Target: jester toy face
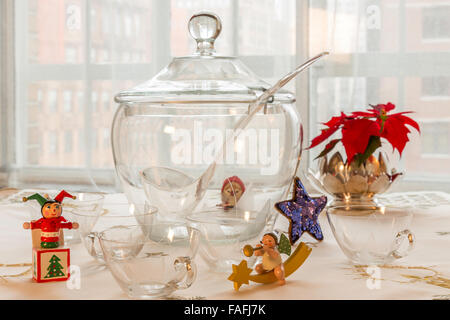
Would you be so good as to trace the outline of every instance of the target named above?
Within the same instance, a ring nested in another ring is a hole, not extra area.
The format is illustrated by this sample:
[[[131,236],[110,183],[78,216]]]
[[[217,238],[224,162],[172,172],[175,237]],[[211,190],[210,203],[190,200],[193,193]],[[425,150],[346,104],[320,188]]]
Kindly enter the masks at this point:
[[[42,208],[42,214],[44,218],[48,219],[53,218],[57,218],[61,216],[62,212],[62,207],[60,203],[56,202],[54,203],[46,203]]]
[[[243,193],[243,190],[240,185],[236,182],[229,182],[224,188],[222,192],[222,202],[227,205],[230,206],[235,206],[241,197]]]

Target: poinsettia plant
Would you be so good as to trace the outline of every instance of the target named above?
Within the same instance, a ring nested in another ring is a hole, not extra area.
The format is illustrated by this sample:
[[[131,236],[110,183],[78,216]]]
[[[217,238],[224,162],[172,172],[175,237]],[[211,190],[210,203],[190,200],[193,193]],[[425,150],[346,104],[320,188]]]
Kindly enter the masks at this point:
[[[347,163],[351,163],[354,159],[360,165],[366,161],[374,152],[377,149],[381,147],[381,139],[384,139],[393,146],[393,150],[397,149],[401,157],[406,144],[409,140],[408,135],[410,132],[407,125],[415,129],[420,133],[420,128],[417,122],[404,114],[412,113],[411,111],[389,114],[389,112],[395,109],[395,105],[390,102],[386,104],[379,104],[372,107],[366,111],[359,111],[353,112],[349,115],[342,112],[340,116],[333,117],[327,122],[322,124],[327,127],[321,130],[320,134],[312,140],[311,144],[308,149],[314,148],[332,136],[332,135],[340,130],[342,134],[342,139],[334,139],[330,141],[316,159],[327,155],[340,141],[343,145],[347,156]]]

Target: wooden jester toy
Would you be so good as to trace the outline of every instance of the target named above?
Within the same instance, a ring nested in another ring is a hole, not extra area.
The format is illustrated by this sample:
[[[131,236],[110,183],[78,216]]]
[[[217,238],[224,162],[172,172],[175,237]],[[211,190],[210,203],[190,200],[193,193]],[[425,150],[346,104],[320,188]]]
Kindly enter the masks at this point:
[[[34,200],[38,201],[41,206],[41,213],[43,217],[36,221],[26,222],[22,225],[24,229],[41,229],[41,248],[47,249],[59,247],[59,239],[60,229],[64,228],[71,229],[77,229],[79,224],[75,223],[69,222],[62,216],[62,202],[65,197],[76,198],[63,190],[56,196],[54,200],[48,199],[37,193],[29,197],[24,197],[22,201]]]
[[[41,210],[42,218],[36,221],[26,222],[23,224],[23,228],[32,230],[33,247],[32,272],[34,281],[39,282],[66,281],[70,276],[70,248],[61,247],[64,239],[59,238],[63,235],[60,233],[61,229],[77,229],[79,224],[68,222],[62,215],[62,202],[65,197],[69,197],[73,199],[76,198],[63,190],[52,201],[48,196],[44,197],[37,193],[29,197],[22,198],[24,202],[31,200],[36,200],[41,206]]]

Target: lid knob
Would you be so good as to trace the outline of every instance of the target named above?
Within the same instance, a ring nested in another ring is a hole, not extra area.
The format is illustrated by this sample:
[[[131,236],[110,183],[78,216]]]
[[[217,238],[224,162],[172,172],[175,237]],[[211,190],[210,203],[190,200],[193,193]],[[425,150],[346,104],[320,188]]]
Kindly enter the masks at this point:
[[[189,22],[189,31],[192,37],[196,40],[197,44],[197,54],[202,55],[211,55],[215,52],[214,43],[217,38],[221,32],[222,28],[222,24],[220,18],[216,15],[212,13],[206,12],[202,12],[192,16]]]

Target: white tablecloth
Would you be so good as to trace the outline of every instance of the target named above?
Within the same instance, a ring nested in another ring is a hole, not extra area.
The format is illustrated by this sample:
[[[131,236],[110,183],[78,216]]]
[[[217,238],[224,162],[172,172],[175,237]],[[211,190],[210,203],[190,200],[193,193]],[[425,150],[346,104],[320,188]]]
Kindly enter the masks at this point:
[[[324,234],[325,240],[313,247],[312,253],[301,268],[288,278],[286,286],[251,284],[242,286],[238,292],[233,290],[233,283],[227,280],[230,273],[224,274],[210,272],[198,256],[199,271],[197,279],[191,288],[177,292],[176,297],[182,299],[223,299],[227,300],[250,299],[419,299],[450,299],[450,205],[442,205],[425,209],[416,209],[412,227],[416,237],[416,247],[410,255],[389,266],[381,267],[379,271],[381,279],[378,285],[366,272],[366,268],[351,265],[335,242],[324,212],[320,216],[320,221]],[[31,282],[31,274],[16,277],[0,277],[0,299],[128,299],[107,270],[91,270],[96,264],[81,243],[70,245],[71,251],[71,263],[81,268],[81,284],[79,289],[68,288],[66,282],[57,282],[40,284]],[[23,204],[15,203],[9,204],[3,201],[0,207],[0,264],[31,263],[31,247],[30,232],[22,229],[22,223],[29,220],[30,211]],[[0,276],[10,274],[23,272],[26,268],[10,268],[0,267]],[[117,200],[117,196],[107,196],[106,201]]]

